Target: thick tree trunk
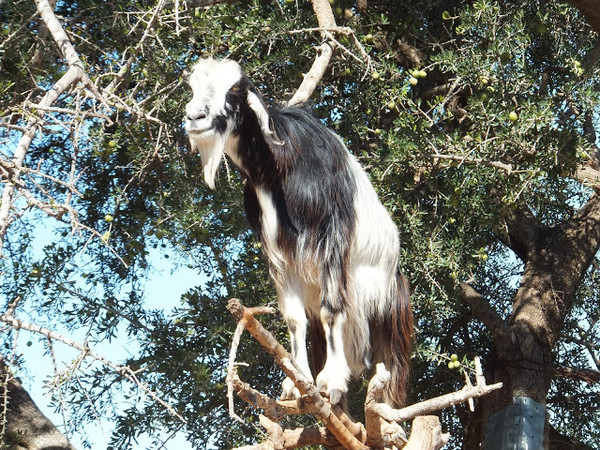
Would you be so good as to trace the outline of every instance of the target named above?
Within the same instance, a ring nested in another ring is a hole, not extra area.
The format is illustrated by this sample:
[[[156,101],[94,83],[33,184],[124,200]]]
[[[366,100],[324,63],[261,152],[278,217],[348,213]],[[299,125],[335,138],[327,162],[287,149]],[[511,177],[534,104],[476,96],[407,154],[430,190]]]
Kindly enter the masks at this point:
[[[4,425],[3,430],[5,435],[1,436],[2,441],[8,448],[18,450],[24,449],[31,450],[75,450],[68,440],[38,408],[30,396],[18,380],[14,379],[0,357],[0,402],[2,406],[0,410],[0,420]]]
[[[551,382],[550,368],[553,348],[563,327],[563,321],[572,308],[577,290],[587,269],[593,260],[600,246],[600,195],[594,194],[580,211],[569,220],[552,228],[543,226],[528,210],[518,211],[507,218],[506,224],[509,231],[506,242],[524,262],[524,271],[520,286],[514,298],[512,314],[508,323],[470,286],[463,284],[463,298],[472,308],[474,316],[482,320],[493,336],[496,346],[486,368],[486,377],[490,383],[502,382],[504,387],[481,400],[480,419],[467,428],[466,448],[476,448],[489,434],[497,444],[499,437],[498,430],[485,429],[490,423],[495,427],[518,427],[514,422],[520,420],[525,430],[539,429],[538,424],[540,417],[545,420],[546,399]],[[541,426],[541,430],[545,449],[550,447],[546,426]],[[505,430],[505,439],[515,439],[514,430]],[[517,419],[512,416],[521,412],[527,413]],[[495,419],[489,420],[496,413]]]

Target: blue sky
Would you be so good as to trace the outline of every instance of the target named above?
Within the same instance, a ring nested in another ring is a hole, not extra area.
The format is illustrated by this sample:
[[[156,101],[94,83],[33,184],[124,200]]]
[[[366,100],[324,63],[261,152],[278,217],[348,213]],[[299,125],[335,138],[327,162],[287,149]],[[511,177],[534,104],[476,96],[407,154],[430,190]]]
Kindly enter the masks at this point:
[[[165,253],[174,254],[174,248],[160,248],[150,250],[149,261],[151,267],[144,290],[146,294],[146,305],[148,309],[162,310],[167,317],[174,307],[180,305],[181,295],[191,288],[200,285],[203,277],[196,270],[190,269],[175,258],[164,258]],[[24,354],[25,370],[19,375],[24,386],[43,413],[47,415],[55,425],[63,424],[68,418],[68,404],[64,416],[49,406],[50,394],[47,384],[54,377],[54,367],[50,356],[46,355],[42,340],[28,332],[22,330],[19,339],[19,351]],[[94,449],[106,449],[113,429],[110,421],[100,418],[70,437],[77,448],[83,448],[82,438],[86,437],[92,443]],[[93,351],[116,363],[119,363],[137,352],[137,343],[128,339],[125,333],[121,333],[116,339],[90,346]],[[58,342],[54,342],[54,349],[57,361],[57,367],[59,371],[66,369],[79,355],[78,351]],[[38,253],[44,245],[52,239],[52,226],[41,226],[36,231],[37,238],[34,245],[34,253]],[[193,449],[185,439],[183,435],[176,435],[166,443],[163,448],[182,450]],[[81,330],[81,337],[63,329],[57,323],[56,331],[78,342],[83,342],[85,330]],[[149,438],[142,438],[131,448],[138,449],[155,448]],[[36,312],[29,311],[28,317],[21,317],[25,320],[35,321]],[[45,219],[42,225],[46,225],[53,219]]]

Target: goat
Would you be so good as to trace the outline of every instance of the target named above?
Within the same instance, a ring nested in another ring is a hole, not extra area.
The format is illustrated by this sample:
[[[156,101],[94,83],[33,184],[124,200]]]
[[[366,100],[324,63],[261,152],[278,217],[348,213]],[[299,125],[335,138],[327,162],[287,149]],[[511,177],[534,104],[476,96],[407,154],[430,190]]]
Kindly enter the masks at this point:
[[[384,362],[393,375],[384,399],[393,406],[400,406],[405,400],[413,327],[408,284],[398,269],[399,241],[397,227],[379,200],[367,176],[340,138],[302,107],[286,106],[268,109],[259,92],[237,63],[231,60],[204,59],[195,64],[189,79],[193,97],[186,107],[186,127],[192,151],[199,151],[205,183],[214,190],[216,173],[225,154],[235,163],[244,178],[244,205],[251,227],[260,238],[278,296],[279,307],[289,329],[292,356],[305,376],[314,381],[309,365],[306,339],[309,329],[317,387],[336,404],[346,395],[349,378],[358,376],[374,362]],[[288,377],[282,384],[282,398],[290,399],[300,395]]]

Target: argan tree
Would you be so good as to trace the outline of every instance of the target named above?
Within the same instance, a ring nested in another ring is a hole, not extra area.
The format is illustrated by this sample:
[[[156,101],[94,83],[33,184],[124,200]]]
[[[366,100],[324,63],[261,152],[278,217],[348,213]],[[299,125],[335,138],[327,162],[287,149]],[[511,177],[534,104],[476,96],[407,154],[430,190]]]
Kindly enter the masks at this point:
[[[367,170],[379,194],[401,229],[403,269],[410,281],[417,326],[410,401],[424,400],[460,387],[475,355],[481,357],[488,382],[503,382],[503,389],[476,401],[474,414],[461,406],[442,411],[440,419],[452,436],[449,448],[477,448],[509,439],[506,424],[524,410],[532,446],[587,449],[599,440],[600,326],[598,252],[600,233],[598,127],[600,7],[593,1],[330,1],[122,0],[18,0],[0,2],[0,245],[0,290],[3,303],[2,433],[5,444],[28,443],[32,449],[44,434],[12,418],[26,394],[20,382],[42,383],[22,359],[39,340],[51,365],[56,345],[70,346],[80,355],[65,368],[57,363],[51,399],[35,398],[68,412],[67,437],[100,416],[111,422],[113,448],[131,447],[139,435],[151,435],[158,445],[175,433],[185,435],[194,446],[228,448],[259,441],[255,411],[239,403],[236,411],[249,422],[232,422],[227,413],[224,378],[234,322],[224,307],[229,296],[253,306],[274,301],[261,251],[243,216],[240,175],[232,168],[219,178],[231,187],[211,192],[201,183],[197,155],[191,154],[182,128],[188,67],[200,56],[229,57],[241,63],[270,104],[306,97],[310,109],[342,137]],[[164,298],[166,313],[148,308],[146,287],[156,250],[198,272],[198,285],[180,298]],[[276,396],[283,375],[253,342],[244,342],[237,359],[249,363],[242,375],[260,390]],[[122,339],[137,343],[130,359],[113,362],[95,350],[95,345]],[[260,319],[284,341],[285,333],[278,317]],[[57,447],[70,445],[53,431]]]

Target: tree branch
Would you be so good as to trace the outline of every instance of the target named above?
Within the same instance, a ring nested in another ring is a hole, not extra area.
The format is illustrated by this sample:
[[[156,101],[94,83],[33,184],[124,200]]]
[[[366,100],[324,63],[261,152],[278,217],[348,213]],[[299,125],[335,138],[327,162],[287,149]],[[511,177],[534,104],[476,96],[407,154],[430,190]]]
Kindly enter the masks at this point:
[[[575,293],[582,279],[600,248],[600,192],[595,192],[581,208],[569,219],[550,229],[543,236],[542,245],[546,248],[546,252],[538,256],[536,263],[546,265],[546,269],[553,274],[553,290],[560,293],[566,303],[559,314],[563,314],[571,309],[572,304],[575,300]],[[557,324],[562,324],[562,318],[559,318]]]
[[[187,7],[189,8],[202,7],[206,7],[214,5],[224,3],[231,2],[234,0],[186,0]],[[165,5],[171,7],[172,7],[174,3],[175,2],[170,2]]]
[[[472,385],[467,376],[467,385],[460,391],[423,402],[397,411],[382,402],[384,388],[390,379],[390,374],[382,363],[377,366],[377,372],[369,384],[365,405],[366,429],[362,424],[353,422],[339,407],[331,405],[328,400],[322,397],[312,382],[305,377],[287,352],[267,330],[253,317],[253,313],[272,311],[264,308],[246,308],[236,299],[231,299],[227,307],[238,321],[238,329],[235,334],[230,357],[227,379],[229,392],[235,391],[252,406],[263,409],[265,413],[259,422],[266,430],[269,437],[268,441],[258,445],[243,447],[237,450],[252,450],[294,448],[304,445],[319,444],[328,446],[341,445],[345,448],[366,450],[371,447],[377,448],[407,445],[409,449],[436,450],[446,443],[450,436],[442,433],[438,417],[426,417],[413,422],[413,432],[407,444],[405,432],[400,424],[418,415],[434,411],[481,396],[501,387],[502,383],[487,386],[477,357],[475,361],[476,371],[476,386]],[[247,329],[272,356],[280,367],[294,382],[303,397],[295,401],[276,401],[257,391],[239,379],[234,367],[235,354],[239,343],[240,329]],[[286,430],[277,423],[285,414],[303,414],[310,413],[322,421],[327,428]]]
[[[597,0],[569,0],[571,4],[580,10],[596,33],[600,33],[600,5]]]
[[[227,307],[237,320],[244,322],[244,326],[275,360],[285,373],[291,378],[302,395],[305,403],[315,410],[311,412],[326,425],[342,446],[350,450],[369,450],[366,446],[355,438],[335,413],[330,403],[320,395],[316,387],[302,372],[285,349],[252,315],[252,310],[243,306],[238,299],[231,299],[228,303]]]
[[[497,346],[503,352],[513,352],[517,347],[516,338],[511,328],[502,318],[494,308],[476,290],[466,283],[461,283],[459,287],[463,301],[470,306],[474,317],[481,321],[492,335]]]
[[[83,63],[80,58],[55,14],[49,0],[35,0],[37,9],[44,23],[50,32],[64,57],[69,67],[75,67],[79,69],[80,73],[80,77],[86,86],[90,88],[99,99],[103,98],[92,81],[89,78],[85,72]]]
[[[442,433],[441,423],[437,416],[419,416],[413,419],[411,436],[403,450],[421,450],[424,448],[435,450],[440,449],[445,446],[449,439],[450,435],[447,433]]]
[[[575,368],[567,367],[557,367],[555,368],[550,368],[549,371],[552,378],[564,378],[587,382],[587,383],[591,384],[600,383],[600,371]]]
[[[310,69],[306,74],[301,84],[288,103],[289,105],[293,105],[305,102],[312,94],[325,73],[332,57],[335,44],[328,38],[326,32],[322,32],[323,36],[327,40],[317,48],[317,55]],[[313,7],[319,27],[324,28],[333,28],[337,27],[330,3],[326,0],[312,0]]]
[[[398,423],[387,420],[380,415],[377,410],[376,406],[383,403],[383,393],[386,386],[391,381],[391,374],[381,362],[376,367],[376,372],[369,383],[365,403],[365,422],[367,434],[367,444],[371,447],[379,447],[383,444],[403,443],[407,443],[406,433]]]
[[[45,115],[44,108],[52,105],[58,97],[80,81],[83,75],[82,70],[77,66],[70,66],[66,73],[48,90],[39,103],[41,107],[34,117],[30,119],[26,127],[26,131],[22,135],[13,154],[11,163],[14,169],[13,175],[5,180],[7,181],[2,194],[2,200],[0,204],[0,255],[2,254],[2,250],[5,234],[13,219],[10,213],[13,206],[13,198],[15,187],[20,182],[21,171],[26,154],[39,128],[41,121]]]
[[[512,211],[508,211],[504,217],[504,221],[507,231],[507,235],[505,240],[505,244],[514,251],[517,256],[525,263],[529,260],[530,253],[534,248],[534,246],[537,241],[537,237],[542,227],[541,223],[528,208],[522,207]]]
[[[84,71],[84,66],[53,10],[49,0],[35,0],[37,9],[44,24],[51,34],[68,66],[68,70],[45,94],[37,105],[31,105],[35,111],[33,117],[29,120],[13,154],[11,162],[15,169],[13,175],[7,178],[7,182],[3,190],[0,208],[0,255],[1,255],[6,232],[11,223],[17,216],[11,215],[15,189],[20,180],[23,163],[26,155],[47,111],[61,95],[81,81],[94,93],[98,99],[102,100],[102,96]]]
[[[520,171],[514,169],[511,164],[507,164],[497,161],[493,161],[485,159],[479,158],[475,158],[464,156],[456,155],[434,154],[425,154],[421,155],[416,155],[417,158],[440,160],[445,160],[456,161],[462,164],[467,164],[482,165],[498,169],[503,171],[509,174],[515,173],[519,173]]]
[[[482,397],[490,392],[501,388],[503,383],[496,383],[492,385],[487,385],[480,365],[479,358],[475,358],[476,372],[476,386],[468,384],[458,391],[430,399],[421,402],[401,409],[394,409],[384,403],[371,404],[367,413],[371,414],[375,413],[385,420],[392,422],[403,422],[419,416],[443,409],[454,405],[468,401],[469,399]]]
[[[96,353],[88,347],[59,334],[51,330],[38,325],[22,321],[18,319],[11,314],[0,314],[0,322],[5,323],[15,330],[19,330],[23,329],[44,336],[49,339],[61,342],[80,351],[83,357],[91,357],[138,386],[144,392],[168,410],[170,414],[178,418],[182,423],[187,423],[184,418],[153,391],[148,388],[146,384],[141,382],[137,377],[137,373],[127,366],[119,366],[108,359]]]
[[[335,438],[326,427],[310,428],[283,429],[280,425],[270,420],[263,415],[259,416],[260,423],[266,430],[270,440],[276,448],[290,449],[308,446],[309,445],[322,445],[329,448],[334,447],[339,447],[340,443]]]

